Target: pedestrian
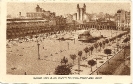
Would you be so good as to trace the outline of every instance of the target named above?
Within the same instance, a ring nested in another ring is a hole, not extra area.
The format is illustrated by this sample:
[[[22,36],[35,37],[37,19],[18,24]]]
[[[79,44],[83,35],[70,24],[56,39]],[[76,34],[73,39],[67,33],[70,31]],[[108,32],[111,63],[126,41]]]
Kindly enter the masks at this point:
[[[25,74],[26,75],[27,75],[26,71]]]

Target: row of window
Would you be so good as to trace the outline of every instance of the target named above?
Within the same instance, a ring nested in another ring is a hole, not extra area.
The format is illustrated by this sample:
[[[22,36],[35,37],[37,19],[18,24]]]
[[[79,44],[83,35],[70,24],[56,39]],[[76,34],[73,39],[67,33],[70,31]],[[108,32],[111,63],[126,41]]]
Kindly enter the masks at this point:
[[[27,27],[40,26],[47,26],[49,24],[46,22],[27,22],[23,23],[7,23],[7,28],[10,28],[8,29],[13,28],[20,28]]]
[[[41,13],[29,13],[31,14],[27,13],[27,17],[42,17],[44,15]]]

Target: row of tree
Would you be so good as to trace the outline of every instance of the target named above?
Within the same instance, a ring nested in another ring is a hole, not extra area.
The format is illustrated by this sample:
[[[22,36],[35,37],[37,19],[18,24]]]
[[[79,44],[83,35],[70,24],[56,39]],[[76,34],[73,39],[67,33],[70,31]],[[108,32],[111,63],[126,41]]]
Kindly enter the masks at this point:
[[[110,43],[118,38],[121,38],[122,36],[127,34],[127,32],[120,34],[117,36],[113,37],[109,39],[106,39],[101,42],[94,43],[93,45],[89,47],[85,47],[84,50],[84,51],[86,54],[86,56],[84,57],[82,57],[82,53],[84,53],[82,51],[78,51],[78,57],[79,55],[78,60],[78,73],[79,75],[81,70],[80,69],[80,61],[83,60],[87,59],[88,57],[87,58],[88,51],[89,53],[89,57],[91,55],[94,49],[96,49],[96,53],[97,52],[97,48],[100,47],[100,52],[103,47],[104,51],[105,54],[107,54],[107,58],[108,60],[108,55],[112,53],[112,50],[110,49],[104,49],[105,48],[106,44]],[[67,65],[68,61],[68,59],[64,57],[61,61],[61,65],[56,68],[55,70],[55,74],[60,75],[68,75],[73,73],[71,71],[72,65],[70,67],[70,64]],[[94,60],[92,59],[87,61],[88,65],[90,65],[91,67],[91,72],[92,70],[92,66],[93,66],[97,64],[98,63]],[[70,58],[73,60],[73,64],[74,66],[74,61],[77,57],[76,54],[70,54]],[[128,40],[129,42],[129,37],[126,37],[123,41],[127,42]],[[62,65],[63,62],[65,65]],[[97,58],[96,59],[97,61]]]

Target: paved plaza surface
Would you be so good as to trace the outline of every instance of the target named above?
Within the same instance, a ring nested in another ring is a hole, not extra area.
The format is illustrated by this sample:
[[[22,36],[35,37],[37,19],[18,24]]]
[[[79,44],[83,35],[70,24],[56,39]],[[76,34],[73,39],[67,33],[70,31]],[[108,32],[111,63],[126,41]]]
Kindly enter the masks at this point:
[[[38,38],[38,39],[38,43],[37,44],[37,39],[35,38],[34,37],[34,41],[23,42],[19,42],[15,41],[9,42],[7,40],[7,74],[22,75],[24,75],[26,71],[27,76],[28,75],[45,75],[49,73],[51,74],[49,75],[53,75],[56,67],[61,64],[61,59],[65,56],[67,59],[68,57],[68,64],[73,63],[73,61],[70,57],[70,54],[75,54],[77,57],[74,62],[74,66],[72,67],[72,71],[73,75],[77,75],[78,73],[78,72],[74,70],[78,69],[78,51],[82,51],[83,52],[82,57],[85,57],[86,55],[84,48],[87,47],[91,46],[95,43],[85,43],[81,41],[78,41],[78,35],[87,30],[77,30],[76,32],[74,31],[70,33],[70,32],[48,36],[48,38],[42,39],[43,38]],[[81,65],[80,69],[83,70],[80,74],[83,75],[88,75],[91,73],[91,69],[89,65],[87,63],[88,60],[92,59],[97,58],[97,57],[102,58],[103,63],[99,63],[100,60],[97,60],[97,65],[93,66],[92,69],[94,70],[108,60],[106,54],[104,54],[104,49],[100,49],[102,50],[100,52],[98,47],[97,51],[95,48],[93,51],[92,55],[89,56],[89,54],[86,56],[88,57],[87,59],[83,61],[82,59],[81,64],[82,65],[87,65],[87,67],[82,67]],[[107,30],[99,30],[103,36],[107,38],[110,38],[120,34],[121,33],[125,32],[125,31]],[[104,48],[109,48],[113,50],[116,49],[116,43],[112,44],[110,42],[110,46],[109,44]],[[68,40],[62,41],[56,40],[61,37],[76,39],[74,40]],[[39,43],[40,44],[39,51],[40,56],[40,60],[38,60],[38,46],[36,45]],[[121,44],[124,37],[122,37],[120,41],[117,42],[120,44]],[[98,43],[106,38],[102,38],[97,41]],[[112,53],[112,57],[114,54],[115,53]],[[111,56],[108,57],[111,58]],[[115,52],[116,53],[119,51]]]

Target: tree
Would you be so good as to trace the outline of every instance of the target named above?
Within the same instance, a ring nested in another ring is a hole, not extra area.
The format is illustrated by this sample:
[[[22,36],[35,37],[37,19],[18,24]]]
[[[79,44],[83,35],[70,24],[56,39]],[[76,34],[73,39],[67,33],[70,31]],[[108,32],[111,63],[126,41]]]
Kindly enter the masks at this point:
[[[59,64],[56,68],[54,73],[57,75],[67,75],[71,74],[71,67],[68,65],[60,65],[59,67]]]
[[[88,65],[90,65],[91,66],[91,70],[92,72],[92,65],[93,67],[96,63],[96,61],[94,61],[93,59],[88,61]]]
[[[78,74],[80,74],[80,62],[82,54],[82,51],[79,51],[78,54],[79,55],[78,62]]]
[[[107,54],[107,58],[108,60],[108,55],[111,54],[111,49],[106,49],[105,48],[104,53]]]
[[[62,60],[61,58],[61,66],[63,62],[65,64],[65,66],[68,61],[67,57],[66,59],[65,57],[65,55]]]
[[[99,46],[100,46],[100,50],[101,52],[102,43],[100,41]]]
[[[105,41],[108,45],[109,41],[107,38]]]
[[[115,43],[117,40],[117,36],[116,36],[114,38],[113,36]]]
[[[91,56],[92,54],[92,52],[94,48],[92,45],[90,48],[91,52]]]
[[[99,43],[95,43],[94,46],[96,50],[97,53],[98,44]]]
[[[131,39],[126,37],[123,41],[124,44],[125,42],[125,44],[129,41],[131,41],[129,40]]]
[[[109,39],[110,43],[111,44],[112,44],[113,38],[111,38]]]
[[[123,41],[123,42],[127,43],[126,42],[130,41],[130,40],[127,36]]]
[[[89,48],[87,46],[84,50],[86,54],[86,59],[87,57],[87,53],[89,52]]]
[[[120,38],[124,35],[120,34],[116,37]]]
[[[35,37],[37,42],[37,40],[38,36],[36,35]]]
[[[118,52],[119,50],[119,43],[116,43],[117,49]]]
[[[79,51],[78,54],[81,60],[82,52],[83,51]]]
[[[71,54],[70,57],[73,61],[73,65],[74,63],[75,58],[76,60],[76,55],[75,54]]]
[[[105,41],[102,42],[103,50],[105,47]]]
[[[29,36],[30,40],[34,41],[33,40],[33,36],[31,35]]]

